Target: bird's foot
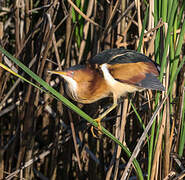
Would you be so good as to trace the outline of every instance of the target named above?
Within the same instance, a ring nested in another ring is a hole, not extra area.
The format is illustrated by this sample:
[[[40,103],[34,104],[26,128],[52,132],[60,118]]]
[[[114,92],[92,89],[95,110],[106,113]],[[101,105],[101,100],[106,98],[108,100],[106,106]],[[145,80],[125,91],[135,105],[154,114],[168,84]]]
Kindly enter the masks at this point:
[[[93,120],[98,124],[97,130],[98,128],[98,134],[102,135],[100,134],[102,134],[101,129],[102,131],[101,124],[101,118],[98,118]],[[96,134],[94,132],[94,126],[91,126],[91,131],[92,135],[96,138],[98,138]]]

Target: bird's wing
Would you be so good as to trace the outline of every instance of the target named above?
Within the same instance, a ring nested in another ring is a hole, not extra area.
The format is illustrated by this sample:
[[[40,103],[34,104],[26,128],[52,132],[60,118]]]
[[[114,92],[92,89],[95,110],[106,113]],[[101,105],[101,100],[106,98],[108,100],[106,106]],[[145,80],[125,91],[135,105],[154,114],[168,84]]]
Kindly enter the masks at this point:
[[[159,74],[160,67],[148,57],[143,54],[139,53],[135,51],[121,48],[116,48],[118,49],[113,49],[105,50],[102,52],[94,56],[89,62],[90,65],[92,65],[96,68],[103,64],[107,64],[109,71],[114,78],[118,81],[143,88],[145,88],[157,90],[164,90],[163,86],[157,78]]]
[[[159,74],[155,66],[152,62],[135,62],[137,63],[132,63],[114,64],[108,64],[108,69],[110,73],[113,77],[116,80],[120,82],[132,85],[143,88],[151,89],[156,90],[164,90],[164,88],[160,81],[157,78],[158,74]]]

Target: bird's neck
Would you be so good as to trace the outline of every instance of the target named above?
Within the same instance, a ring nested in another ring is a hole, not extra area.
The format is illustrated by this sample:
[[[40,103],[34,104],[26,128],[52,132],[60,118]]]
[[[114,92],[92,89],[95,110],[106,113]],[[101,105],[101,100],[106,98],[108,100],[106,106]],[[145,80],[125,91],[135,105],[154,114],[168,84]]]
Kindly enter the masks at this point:
[[[94,71],[90,71],[92,72],[91,77],[91,78],[87,80],[83,79],[85,80],[79,84],[78,85],[85,88],[78,88],[78,95],[80,99],[79,101],[83,103],[92,103],[109,95],[110,92],[109,91],[108,86],[106,82],[99,72]]]

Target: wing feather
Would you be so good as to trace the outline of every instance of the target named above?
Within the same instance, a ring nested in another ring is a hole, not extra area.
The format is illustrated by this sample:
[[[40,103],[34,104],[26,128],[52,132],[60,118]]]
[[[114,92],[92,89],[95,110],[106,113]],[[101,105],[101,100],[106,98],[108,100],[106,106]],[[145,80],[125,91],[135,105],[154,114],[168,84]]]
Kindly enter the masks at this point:
[[[152,89],[157,90],[164,90],[164,88],[160,82],[157,78],[158,74],[159,74],[154,64],[150,62],[138,62],[136,63],[129,63],[110,65],[108,67],[111,74],[117,81],[144,88]]]
[[[93,57],[89,62],[90,66],[92,66],[96,69],[100,69],[99,66],[106,64],[111,74],[116,80],[120,82],[125,83],[139,87],[157,90],[164,90],[163,86],[157,78],[159,74],[160,67],[148,57],[143,54],[140,53],[135,51],[121,48],[116,48],[118,49],[113,49],[105,50],[102,52]]]

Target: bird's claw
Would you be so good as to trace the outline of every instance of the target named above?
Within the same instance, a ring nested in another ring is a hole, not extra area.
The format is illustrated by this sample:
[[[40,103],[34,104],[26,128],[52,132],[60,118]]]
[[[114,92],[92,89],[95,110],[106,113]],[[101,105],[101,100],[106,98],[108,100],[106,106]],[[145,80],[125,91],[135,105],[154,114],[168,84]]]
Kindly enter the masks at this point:
[[[101,134],[102,134],[101,129],[102,131],[101,123],[101,119],[99,118],[93,120],[98,124],[97,130],[98,128],[98,133]],[[96,138],[98,138],[96,134],[94,132],[94,126],[91,126],[91,131],[92,135]]]

